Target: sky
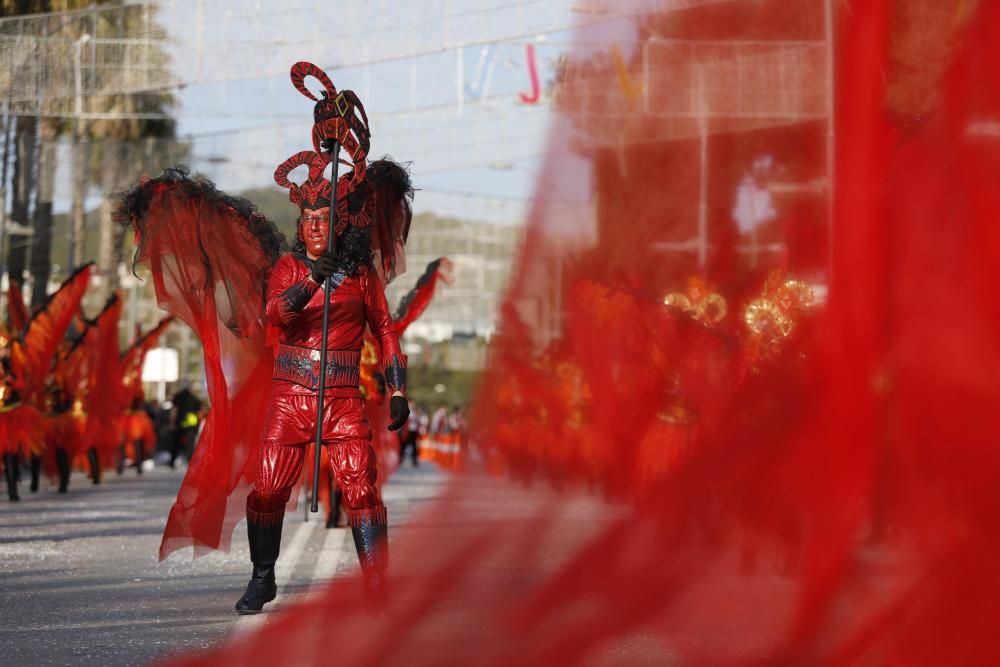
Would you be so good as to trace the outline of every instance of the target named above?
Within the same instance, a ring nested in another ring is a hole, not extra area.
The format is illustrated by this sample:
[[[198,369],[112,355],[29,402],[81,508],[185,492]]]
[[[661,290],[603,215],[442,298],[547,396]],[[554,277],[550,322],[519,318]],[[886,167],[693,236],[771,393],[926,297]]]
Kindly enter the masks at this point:
[[[338,89],[353,89],[361,98],[372,122],[372,158],[387,154],[400,161],[409,161],[417,188],[416,210],[492,222],[521,223],[527,211],[552,115],[547,97],[536,104],[522,104],[518,93],[531,91],[524,45],[533,43],[542,86],[552,78],[558,57],[569,48],[569,30],[500,40],[518,32],[517,17],[496,9],[505,4],[537,9],[538,3],[467,2],[454,4],[432,1],[399,3],[390,10],[389,3],[367,2],[336,3],[284,2],[289,9],[304,10],[294,21],[275,24],[261,16],[272,4],[220,21],[219,40],[253,44],[254,55],[271,52],[265,63],[255,62],[241,69],[228,59],[218,68],[221,80],[194,82],[179,91],[178,134],[193,137],[193,166],[211,176],[222,189],[233,191],[270,185],[273,168],[292,153],[309,148],[312,102],[293,89],[286,72],[295,59],[312,61],[327,70]],[[175,60],[210,77],[217,51],[206,49],[204,32],[182,29],[177,12],[163,12],[178,55],[206,51],[199,59],[175,55]],[[548,9],[563,12],[548,24],[569,26],[574,19],[566,0],[548,0]],[[210,15],[233,7],[230,3],[205,0],[202,10]],[[345,25],[351,36],[346,56],[330,45],[345,33]],[[417,56],[396,58],[394,44],[403,52],[425,52]],[[393,9],[400,14],[395,22],[382,18]],[[478,15],[489,22],[462,23]],[[370,63],[337,65],[347,59]],[[327,30],[314,25],[340,25]],[[450,29],[442,17],[452,16]]]
[[[410,164],[417,193],[414,210],[481,221],[520,225],[529,211],[533,197],[546,196],[584,205],[590,198],[589,172],[585,161],[567,152],[560,167],[579,171],[578,187],[556,193],[536,192],[542,154],[547,150],[553,117],[547,93],[536,104],[523,104],[519,95],[532,92],[526,45],[533,45],[542,91],[553,78],[560,57],[569,52],[575,38],[577,52],[586,46],[586,32],[574,34],[573,27],[583,21],[598,22],[602,36],[592,48],[606,48],[608,36],[620,44],[626,58],[635,35],[630,22],[588,0],[354,0],[338,2],[311,0],[160,0],[155,17],[167,33],[167,48],[173,61],[178,137],[192,143],[191,167],[213,179],[222,190],[237,193],[252,188],[273,187],[272,170],[289,155],[309,148],[312,102],[294,90],[287,74],[295,60],[312,61],[326,70],[338,89],[353,89],[365,104],[373,133],[371,159],[387,155]],[[69,146],[62,146],[59,180],[69,184]],[[57,189],[56,212],[69,210],[68,187]],[[87,207],[100,203],[97,192]]]

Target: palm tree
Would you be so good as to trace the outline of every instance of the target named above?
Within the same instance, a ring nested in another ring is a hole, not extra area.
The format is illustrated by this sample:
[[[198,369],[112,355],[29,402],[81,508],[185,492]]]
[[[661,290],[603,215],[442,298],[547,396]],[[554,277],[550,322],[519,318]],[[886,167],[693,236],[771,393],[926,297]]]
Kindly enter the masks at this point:
[[[118,268],[123,259],[124,233],[112,220],[113,196],[124,189],[144,171],[161,169],[186,154],[186,148],[175,143],[176,122],[166,116],[175,99],[168,90],[151,92],[108,95],[94,98],[92,111],[126,116],[119,120],[97,120],[89,124],[87,135],[91,147],[89,180],[97,185],[104,196],[99,213],[99,236],[97,269],[104,278],[104,289],[109,292],[118,286]],[[164,37],[163,33],[152,20],[155,9],[144,5],[124,6],[115,16],[117,24],[112,26],[97,25],[98,37],[104,28],[124,36],[144,35],[148,38]],[[154,55],[158,66],[147,74],[153,80],[168,80],[169,61],[164,53]],[[143,119],[135,118],[134,114],[163,114],[163,118]],[[95,84],[99,89],[105,83],[98,79]],[[122,58],[128,58],[129,54],[123,51]]]
[[[58,117],[43,114],[52,98],[56,97],[46,84],[59,78],[55,72],[38,91],[37,116],[22,112],[17,118],[15,143],[14,182],[11,220],[26,231],[31,222],[30,236],[20,235],[9,239],[7,262],[11,277],[22,282],[30,253],[30,267],[32,278],[32,307],[42,305],[47,297],[47,285],[51,269],[50,253],[52,233],[52,204],[55,186],[56,158],[56,143],[69,125]],[[11,16],[77,10],[93,4],[88,0],[0,0],[0,15]],[[63,36],[72,38],[74,30],[80,25],[76,22],[41,17],[35,21],[44,21],[45,35],[50,38]],[[33,216],[28,209],[31,193],[38,188]]]
[[[30,270],[32,282],[31,308],[42,307],[47,299],[47,286],[51,270],[51,252],[53,196],[55,184],[57,139],[62,126],[56,118],[43,118],[39,126],[38,174],[37,195],[32,223]]]
[[[34,185],[34,170],[37,122],[35,116],[21,115],[17,117],[14,141],[14,150],[12,204],[8,234],[12,228],[20,230],[26,228],[29,220],[29,204]],[[30,240],[26,241],[22,235],[8,238],[7,268],[12,278],[22,281],[27,261],[27,250]]]
[[[131,83],[120,78],[129,68],[114,67],[114,57],[124,63],[135,57],[125,39],[143,37],[142,49],[156,48],[147,40],[164,36],[152,20],[156,9],[146,5],[127,5],[111,0],[0,0],[0,16],[52,13],[28,19],[32,31],[46,36],[44,59],[47,66],[65,69],[48,74],[37,94],[38,106],[19,107],[16,125],[12,222],[26,225],[31,220],[34,234],[26,240],[23,236],[12,237],[7,258],[12,277],[23,279],[29,253],[33,283],[32,304],[43,304],[51,271],[52,203],[55,188],[56,142],[71,130],[80,141],[75,143],[73,159],[73,210],[71,218],[75,248],[69,265],[81,264],[85,253],[84,201],[88,185],[98,186],[106,197],[100,213],[99,269],[108,288],[116,286],[123,238],[110,221],[110,197],[143,170],[163,166],[159,156],[174,154],[169,145],[175,133],[173,120],[133,120],[127,115],[137,112],[164,114],[174,100],[168,92],[126,93]],[[87,101],[84,112],[122,114],[126,119],[70,122],[63,120],[71,112],[64,85],[75,79],[81,60],[85,64],[79,71]],[[143,51],[143,61],[162,63],[162,68],[145,71],[150,81],[165,80],[169,63],[162,53]],[[80,50],[80,40],[88,36],[95,39],[89,43],[102,51]],[[105,37],[124,40],[125,47],[116,50],[114,44],[97,44]],[[33,220],[28,206],[34,188],[38,187]],[[89,65],[98,57],[104,66],[95,69]],[[150,144],[149,136],[166,140]],[[69,52],[52,53],[53,48]]]

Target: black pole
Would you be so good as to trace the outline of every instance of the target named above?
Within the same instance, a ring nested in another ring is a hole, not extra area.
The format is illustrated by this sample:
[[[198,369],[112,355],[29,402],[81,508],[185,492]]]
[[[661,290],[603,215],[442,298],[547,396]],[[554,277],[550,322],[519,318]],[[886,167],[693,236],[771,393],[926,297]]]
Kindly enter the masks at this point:
[[[313,474],[311,512],[315,513],[319,512],[318,501],[319,478],[322,449],[322,433],[326,383],[327,351],[329,332],[329,320],[331,281],[332,277],[328,276],[324,282],[324,297],[321,350],[315,438],[315,452],[313,464]],[[333,141],[331,150],[332,162],[330,209],[329,215],[327,252],[332,255],[336,255],[336,237],[335,232],[336,224],[337,194],[340,142]]]

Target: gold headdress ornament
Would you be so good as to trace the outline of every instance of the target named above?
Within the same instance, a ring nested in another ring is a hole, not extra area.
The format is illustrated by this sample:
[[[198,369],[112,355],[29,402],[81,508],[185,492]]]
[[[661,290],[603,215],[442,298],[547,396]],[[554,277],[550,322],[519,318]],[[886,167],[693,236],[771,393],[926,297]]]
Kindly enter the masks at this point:
[[[754,358],[772,360],[777,358],[788,339],[794,334],[798,324],[815,303],[815,297],[812,289],[804,282],[792,279],[787,279],[781,271],[774,271],[766,280],[762,296],[748,304],[744,310],[743,320],[750,333],[750,342]]]
[[[712,291],[709,287],[701,278],[694,276],[688,279],[688,284],[684,292],[674,292],[667,294],[664,298],[664,304],[682,311],[697,321],[707,326],[716,326],[724,320],[728,312],[727,302],[721,294]]]

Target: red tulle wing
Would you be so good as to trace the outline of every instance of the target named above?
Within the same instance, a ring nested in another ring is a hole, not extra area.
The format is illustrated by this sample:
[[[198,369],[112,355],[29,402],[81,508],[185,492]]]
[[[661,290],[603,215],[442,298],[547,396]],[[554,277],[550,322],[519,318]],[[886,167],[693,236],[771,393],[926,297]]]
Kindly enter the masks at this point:
[[[137,244],[136,261],[151,269],[159,306],[190,326],[202,341],[211,410],[163,534],[159,557],[186,546],[195,546],[196,554],[207,549],[228,549],[233,526],[242,517],[244,500],[252,481],[273,359],[265,341],[264,296],[268,274],[285,242],[275,227],[256,212],[249,202],[220,193],[209,181],[188,178],[183,171],[172,170],[157,179],[146,179],[126,194],[115,218],[135,228]]]
[[[45,305],[28,320],[22,332],[22,336],[27,374],[25,380],[28,400],[40,406],[46,379],[51,368],[53,359],[60,343],[63,339],[73,318],[78,311],[89,282],[92,264],[87,264],[76,271],[49,297]]]
[[[8,316],[12,331],[19,332],[23,330],[29,319],[29,315],[25,304],[21,287],[18,281],[12,279],[9,283],[8,290]]]
[[[73,400],[77,399],[84,400],[90,385],[89,373],[92,366],[91,340],[96,340],[96,333],[92,324],[84,323],[78,336],[58,360],[57,373],[57,378],[64,392]]]
[[[157,346],[160,337],[166,329],[174,320],[174,316],[168,316],[161,319],[159,323],[152,329],[144,334],[135,341],[129,349],[138,351],[142,357],[151,349]]]
[[[405,332],[409,325],[421,316],[433,298],[437,283],[440,280],[449,285],[453,283],[453,265],[447,257],[441,257],[428,264],[423,275],[419,278],[414,288],[403,297],[395,315],[396,329],[400,336]]]
[[[89,386],[85,403],[88,416],[87,442],[104,454],[103,458],[110,462],[109,453],[115,451],[121,438],[116,425],[121,412],[117,394],[112,388],[120,386],[121,378],[118,325],[123,304],[119,294],[114,293],[95,320],[85,340],[90,359]]]
[[[127,350],[122,353],[121,365],[122,369],[122,390],[121,401],[123,409],[128,409],[133,399],[137,397],[141,399],[143,395],[141,374],[146,353],[157,345],[161,335],[174,320],[172,315],[161,319],[153,329],[139,337]]]

